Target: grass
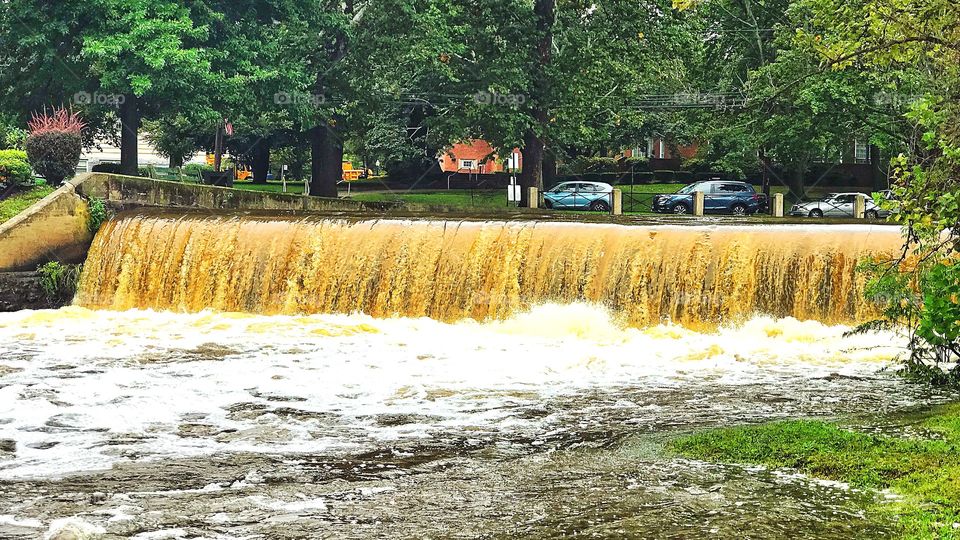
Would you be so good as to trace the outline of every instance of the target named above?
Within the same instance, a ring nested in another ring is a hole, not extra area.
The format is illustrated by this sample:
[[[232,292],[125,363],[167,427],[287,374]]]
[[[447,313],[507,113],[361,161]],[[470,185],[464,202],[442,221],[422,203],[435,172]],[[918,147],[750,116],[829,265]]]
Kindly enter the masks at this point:
[[[896,519],[904,538],[960,538],[960,486],[960,403],[936,409],[921,419],[916,427],[923,437],[907,438],[861,433],[842,428],[835,424],[816,421],[786,421],[755,426],[724,428],[681,437],[671,442],[671,449],[681,455],[705,461],[764,465],[768,467],[794,469],[813,477],[846,482],[855,487],[881,490],[888,489],[901,498],[891,502],[877,502],[868,510],[877,520]]]
[[[352,196],[354,200],[373,202],[387,201],[431,205],[437,205],[461,208],[508,208],[506,188],[502,190],[457,190],[430,192],[386,193],[359,193]]]
[[[6,222],[25,210],[54,191],[53,187],[43,186],[38,186],[29,190],[19,193],[0,202],[0,223]]]

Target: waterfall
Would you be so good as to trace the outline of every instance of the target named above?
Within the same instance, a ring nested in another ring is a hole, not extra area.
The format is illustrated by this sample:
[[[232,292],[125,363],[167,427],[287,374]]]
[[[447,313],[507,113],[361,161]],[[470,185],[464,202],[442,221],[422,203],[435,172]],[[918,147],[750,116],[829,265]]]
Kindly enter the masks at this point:
[[[269,314],[364,313],[377,317],[426,317],[449,322],[463,319],[500,320],[543,303],[589,302],[607,307],[622,324],[639,327],[670,321],[694,328],[741,321],[759,313],[841,325],[865,321],[876,315],[876,307],[863,300],[865,277],[856,271],[857,263],[870,256],[890,256],[902,243],[896,227],[847,225],[640,226],[522,221],[460,221],[185,214],[150,212],[124,214],[105,224],[93,242],[75,303],[83,307],[114,310],[147,309],[193,312],[207,310]]]

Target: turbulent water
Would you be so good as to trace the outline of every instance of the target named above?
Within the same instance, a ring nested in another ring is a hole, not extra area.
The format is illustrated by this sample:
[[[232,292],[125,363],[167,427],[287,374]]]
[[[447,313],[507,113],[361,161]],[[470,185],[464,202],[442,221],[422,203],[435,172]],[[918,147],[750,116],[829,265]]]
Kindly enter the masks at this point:
[[[446,323],[425,319],[377,319],[363,315],[268,316],[206,312],[197,314],[91,311],[81,308],[0,315],[0,538],[31,538],[72,525],[106,533],[106,538],[549,538],[570,536],[691,538],[710,534],[726,538],[887,536],[889,529],[866,519],[861,509],[874,495],[777,472],[690,462],[669,457],[662,449],[665,438],[693,429],[778,418],[850,415],[864,419],[939,399],[880,371],[898,350],[892,336],[841,337],[845,328],[789,319],[754,318],[739,326],[703,334],[672,325],[625,329],[605,310],[588,304],[541,306],[503,321]]]
[[[843,336],[850,324],[870,318],[875,307],[862,301],[864,282],[853,268],[868,256],[888,256],[900,242],[896,230],[885,227],[634,227],[574,224],[305,219],[159,214],[129,214],[106,224],[94,242],[74,308],[0,315],[0,538],[286,538],[698,538],[838,538],[890,536],[892,525],[863,514],[867,505],[883,495],[763,469],[679,460],[665,449],[670,438],[693,430],[783,418],[840,416],[863,424],[946,399],[882,371],[900,351],[896,335]]]
[[[667,320],[694,328],[743,321],[757,313],[830,323],[857,323],[875,316],[875,308],[862,300],[864,279],[854,268],[868,256],[887,257],[902,244],[898,228],[885,226],[815,227],[777,226],[707,227],[590,225],[578,223],[360,220],[154,213],[137,213],[109,222],[97,237],[85,270],[78,304],[91,308],[122,309],[171,309],[190,313],[210,309],[267,314],[364,313],[379,317],[428,317],[449,323],[464,319],[501,320],[540,304],[583,301],[605,305],[629,326],[643,327]]]

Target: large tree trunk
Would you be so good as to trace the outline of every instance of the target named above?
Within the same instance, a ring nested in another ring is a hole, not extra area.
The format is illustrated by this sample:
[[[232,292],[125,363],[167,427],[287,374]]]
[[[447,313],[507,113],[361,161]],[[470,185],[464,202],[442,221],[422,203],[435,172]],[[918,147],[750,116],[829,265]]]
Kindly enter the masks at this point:
[[[343,147],[337,134],[332,126],[323,123],[310,131],[312,163],[311,170],[310,195],[315,196],[336,198],[338,195],[337,184],[342,178]]]
[[[549,92],[549,83],[546,71],[552,59],[553,39],[553,29],[555,22],[556,0],[535,0],[534,9],[539,37],[533,69],[533,93],[529,100],[532,105],[530,112],[533,121],[524,136],[523,165],[520,181],[522,187],[521,206],[529,206],[529,188],[534,187],[542,191],[543,185],[544,135],[548,126],[549,115],[546,106],[545,100]]]
[[[532,129],[528,129],[524,139],[524,145],[521,150],[522,160],[522,169],[520,177],[521,191],[521,206],[526,207],[530,207],[529,188],[534,187],[541,191],[543,187],[543,169],[544,147],[543,140]]]
[[[263,138],[257,141],[254,145],[253,152],[252,161],[253,183],[258,184],[266,184],[269,172],[270,162],[271,143],[269,139]]]
[[[120,139],[121,145],[121,170],[123,174],[133,176],[138,175],[138,132],[141,121],[138,99],[134,94],[124,95],[124,101],[120,104],[119,113],[121,124],[121,135]]]

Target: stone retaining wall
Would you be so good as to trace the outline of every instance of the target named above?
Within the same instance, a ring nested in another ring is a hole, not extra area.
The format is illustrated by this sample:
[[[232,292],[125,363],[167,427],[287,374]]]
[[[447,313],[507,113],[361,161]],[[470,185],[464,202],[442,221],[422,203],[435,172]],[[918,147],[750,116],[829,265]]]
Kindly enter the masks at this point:
[[[40,277],[34,272],[0,272],[0,312],[16,311],[26,309],[49,309],[63,307],[50,301],[40,284]]]

